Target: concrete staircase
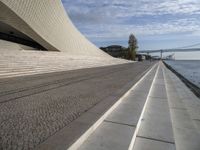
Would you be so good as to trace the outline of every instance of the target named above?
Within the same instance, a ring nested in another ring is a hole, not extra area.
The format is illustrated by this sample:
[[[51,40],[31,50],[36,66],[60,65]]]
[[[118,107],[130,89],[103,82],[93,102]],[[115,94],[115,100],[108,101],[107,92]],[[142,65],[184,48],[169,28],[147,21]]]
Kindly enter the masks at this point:
[[[68,53],[58,52],[34,51],[21,50],[21,51],[17,50],[13,51],[6,50],[0,50],[0,78],[5,78],[17,76],[21,76],[28,75],[46,73],[50,72],[63,71],[72,70],[86,68],[98,67],[102,66],[115,65],[125,63],[129,63],[129,61],[118,59],[107,59],[96,57],[76,56],[66,54]]]
[[[116,103],[104,116],[87,131],[68,149],[72,150],[76,149],[81,150],[145,150],[199,150],[200,148],[200,107],[200,101],[177,77],[160,62],[158,66],[156,66],[151,70]]]
[[[1,40],[0,38],[0,51],[5,51],[3,50],[9,51],[24,50],[37,50],[35,48],[28,46],[12,42],[7,41],[5,40]]]

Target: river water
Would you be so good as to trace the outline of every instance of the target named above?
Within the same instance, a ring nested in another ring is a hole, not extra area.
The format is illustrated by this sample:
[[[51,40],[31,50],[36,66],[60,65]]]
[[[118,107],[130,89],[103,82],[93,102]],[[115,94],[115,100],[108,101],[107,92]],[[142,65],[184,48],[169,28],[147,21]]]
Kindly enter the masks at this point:
[[[191,82],[199,87],[200,87],[200,60],[172,60],[168,61],[164,61],[169,65],[175,70],[182,75]]]

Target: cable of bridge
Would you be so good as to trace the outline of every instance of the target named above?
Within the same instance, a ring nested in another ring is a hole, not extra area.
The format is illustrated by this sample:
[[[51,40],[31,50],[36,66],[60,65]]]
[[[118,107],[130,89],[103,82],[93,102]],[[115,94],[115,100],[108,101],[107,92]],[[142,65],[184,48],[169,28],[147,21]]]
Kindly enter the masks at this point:
[[[165,52],[185,52],[183,51],[187,52],[191,50],[192,51],[200,51],[200,48],[191,48],[195,46],[200,46],[200,43],[196,43],[196,44],[189,45],[181,47],[172,48],[166,49],[152,50],[145,50],[139,51],[137,52],[144,53],[150,53]],[[192,49],[189,49],[190,48]]]
[[[196,44],[189,45],[181,47],[171,48],[169,49],[180,49],[189,48],[197,46],[200,46],[200,43],[196,43]]]

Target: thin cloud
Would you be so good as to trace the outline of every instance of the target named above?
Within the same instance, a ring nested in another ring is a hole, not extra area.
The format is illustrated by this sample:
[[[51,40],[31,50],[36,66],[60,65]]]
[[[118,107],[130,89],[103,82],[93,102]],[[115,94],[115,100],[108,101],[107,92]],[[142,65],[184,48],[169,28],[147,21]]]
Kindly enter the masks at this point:
[[[100,0],[78,0],[74,1],[68,0],[62,0],[65,7],[69,15],[72,20],[82,33],[88,37],[92,41],[96,43],[100,42],[104,39],[117,40],[123,40],[128,37],[131,32],[135,33],[139,37],[151,36],[164,35],[170,36],[170,34],[175,34],[180,35],[180,37],[184,35],[189,36],[195,35],[196,36],[200,36],[200,1],[198,0]]]

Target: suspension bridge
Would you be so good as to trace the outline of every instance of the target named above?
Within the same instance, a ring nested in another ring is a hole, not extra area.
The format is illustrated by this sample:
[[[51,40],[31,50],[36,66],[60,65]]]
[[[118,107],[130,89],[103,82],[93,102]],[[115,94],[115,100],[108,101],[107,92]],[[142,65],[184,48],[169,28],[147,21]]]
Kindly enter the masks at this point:
[[[199,46],[200,46],[200,43],[198,43],[196,44],[190,45],[182,47],[175,48],[165,49],[160,49],[154,50],[150,49],[146,50],[141,50],[137,52],[140,54],[146,54],[148,55],[152,53],[160,53],[160,58],[164,57],[163,56],[163,53],[176,52],[196,52],[200,51],[200,48],[194,48],[192,47]]]

